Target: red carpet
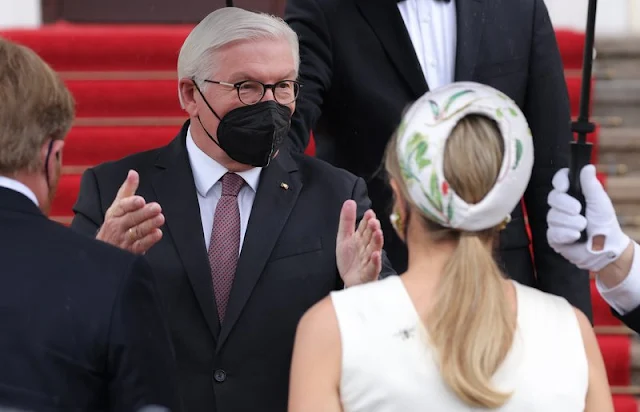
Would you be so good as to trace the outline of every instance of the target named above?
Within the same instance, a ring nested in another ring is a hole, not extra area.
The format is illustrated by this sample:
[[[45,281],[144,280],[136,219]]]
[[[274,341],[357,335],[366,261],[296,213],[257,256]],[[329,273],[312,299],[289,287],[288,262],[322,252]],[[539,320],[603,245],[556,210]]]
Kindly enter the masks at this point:
[[[76,99],[78,117],[185,117],[185,113],[180,107],[178,99],[178,80],[102,80],[98,81],[84,80],[68,80],[66,83]]]
[[[19,42],[32,48],[58,70],[65,71],[108,71],[112,70],[175,71],[177,58],[180,49],[192,26],[186,25],[167,26],[163,25],[79,25],[64,23],[57,23],[38,30],[12,30],[3,32],[2,36]],[[578,31],[558,30],[556,35],[565,70],[581,69],[585,34]]]
[[[51,216],[61,218],[65,218],[69,219],[73,216],[71,209],[77,198],[78,189],[79,189],[81,175],[77,174],[69,174],[61,176],[59,183],[56,199],[52,206],[51,212]]]
[[[610,310],[608,305],[600,295],[597,290],[595,284],[595,280],[591,279],[591,298],[593,306],[594,318],[594,324],[601,326],[617,326],[621,325],[620,320],[613,316]]]
[[[598,342],[602,351],[606,366],[609,379],[610,385],[615,386],[626,386],[630,384],[631,376],[631,361],[630,340],[628,336],[620,335],[602,335],[597,336]]]
[[[182,44],[193,26],[132,26],[126,25],[108,26],[78,25],[59,23],[36,30],[12,30],[3,32],[2,36],[24,44],[32,48],[57,70],[64,71],[130,71],[134,70],[151,71],[175,71],[178,55]]]
[[[615,410],[617,412],[638,412],[638,403],[637,399],[632,396],[628,395],[616,395],[613,397]]]
[[[583,31],[561,30],[556,30],[556,37],[563,62],[565,70],[579,70],[582,68],[583,58],[583,53],[585,38]]]
[[[135,126],[127,127],[116,126],[112,127],[74,127],[68,135],[66,141],[63,160],[65,165],[90,166],[106,161],[117,160],[130,154],[165,145],[176,135],[178,129],[174,126]]]
[[[175,73],[179,50],[191,27],[187,26],[92,26],[57,24],[38,30],[12,30],[0,34],[31,47],[64,76],[77,102],[78,124],[69,134],[64,155],[65,171],[52,212],[55,218],[68,224],[78,192],[81,171],[87,166],[118,159],[129,154],[162,146],[173,138],[186,116],[179,106]],[[580,78],[578,71],[582,64],[584,35],[578,32],[558,30],[557,34],[566,76],[572,116],[577,117],[579,108]],[[631,372],[630,340],[627,335],[598,335],[598,341],[602,349],[611,386],[630,386]],[[606,304],[591,285],[595,325],[617,327],[621,323],[612,316]],[[637,412],[637,402],[633,396],[615,395],[616,412]],[[598,130],[588,138],[594,145],[594,164],[598,156]],[[126,74],[120,78],[135,78],[139,80],[113,80],[113,73]],[[314,154],[313,140],[307,153]],[[600,175],[601,180],[606,184],[606,176]],[[79,80],[88,76],[94,80]]]

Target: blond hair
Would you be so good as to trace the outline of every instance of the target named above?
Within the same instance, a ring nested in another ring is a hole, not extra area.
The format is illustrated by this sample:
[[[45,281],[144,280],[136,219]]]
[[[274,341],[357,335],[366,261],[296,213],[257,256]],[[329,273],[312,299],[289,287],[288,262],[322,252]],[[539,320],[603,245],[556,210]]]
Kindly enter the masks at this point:
[[[456,241],[456,248],[445,267],[438,286],[433,308],[427,315],[426,328],[432,345],[439,356],[441,375],[448,386],[467,404],[474,407],[496,408],[504,404],[512,394],[497,391],[492,385],[491,378],[505,358],[512,344],[515,327],[515,318],[503,289],[503,275],[492,255],[491,242],[495,241],[498,230],[494,227],[481,232],[465,233],[445,228],[428,219],[411,201],[400,171],[396,150],[397,136],[393,136],[387,150],[385,164],[389,177],[395,180],[399,188],[399,194],[412,208],[412,216],[419,216],[422,224],[435,242]],[[504,144],[496,123],[485,116],[470,115],[463,118],[453,130],[446,143],[444,159],[444,175],[453,191],[468,203],[477,203],[484,198],[493,186],[498,176],[504,153]]]
[[[31,49],[0,38],[0,95],[2,99],[0,103],[0,174],[12,175],[20,171],[35,172],[41,167],[40,150],[48,139],[63,139],[70,128],[74,117],[74,102],[70,93],[56,73]]]

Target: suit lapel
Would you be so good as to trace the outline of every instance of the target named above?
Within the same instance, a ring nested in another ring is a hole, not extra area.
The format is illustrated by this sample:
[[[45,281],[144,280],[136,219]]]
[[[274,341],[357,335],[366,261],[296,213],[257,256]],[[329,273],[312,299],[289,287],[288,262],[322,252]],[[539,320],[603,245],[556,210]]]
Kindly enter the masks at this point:
[[[456,0],[457,16],[457,35],[455,81],[469,81],[473,80],[473,76],[476,65],[485,19],[485,13],[484,9],[486,0]]]
[[[414,95],[415,100],[429,89],[408,32],[397,6],[397,2],[392,0],[356,0],[357,5],[363,15],[382,44],[390,59],[400,76],[407,84]]]
[[[277,157],[263,170],[249,220],[229,300],[218,343],[218,349],[221,348],[239,317],[251,294],[263,270],[296,202],[303,185],[298,174],[293,172],[297,171],[297,166],[287,151],[281,150]],[[286,189],[281,186],[284,182]]]
[[[217,338],[220,328],[213,290],[209,264],[204,239],[195,185],[185,143],[186,129],[186,124],[179,136],[159,155],[156,166],[159,170],[153,179],[153,186],[159,203],[162,207],[166,221],[166,225],[175,245],[207,323],[213,336]]]

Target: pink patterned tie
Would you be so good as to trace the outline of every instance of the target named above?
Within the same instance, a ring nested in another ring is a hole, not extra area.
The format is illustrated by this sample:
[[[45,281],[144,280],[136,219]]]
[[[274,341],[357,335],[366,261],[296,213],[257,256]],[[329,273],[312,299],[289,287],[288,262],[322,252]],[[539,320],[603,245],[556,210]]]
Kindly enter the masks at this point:
[[[239,255],[240,235],[240,215],[237,197],[240,190],[245,183],[242,177],[233,173],[226,173],[222,178],[222,194],[217,204],[215,212],[210,244],[208,254],[211,271],[214,292],[221,323],[224,318],[228,301],[236,270]]]

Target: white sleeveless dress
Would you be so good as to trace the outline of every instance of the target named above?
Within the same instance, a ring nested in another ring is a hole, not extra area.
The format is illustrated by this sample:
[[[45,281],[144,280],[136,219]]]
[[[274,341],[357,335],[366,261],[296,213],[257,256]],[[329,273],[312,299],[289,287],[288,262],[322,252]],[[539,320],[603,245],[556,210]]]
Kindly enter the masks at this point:
[[[426,329],[419,327],[421,321],[400,277],[392,276],[383,280],[331,293],[332,300],[340,328],[342,348],[342,364],[340,390],[344,412],[423,412],[428,411],[457,412],[483,410],[467,406],[446,386],[440,375],[432,350],[425,339]],[[514,393],[509,401],[496,411],[505,412],[584,412],[588,383],[588,365],[578,322],[572,307],[566,300],[514,282],[517,299],[517,328],[511,350],[494,376],[494,383],[498,389]]]

